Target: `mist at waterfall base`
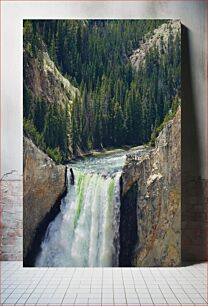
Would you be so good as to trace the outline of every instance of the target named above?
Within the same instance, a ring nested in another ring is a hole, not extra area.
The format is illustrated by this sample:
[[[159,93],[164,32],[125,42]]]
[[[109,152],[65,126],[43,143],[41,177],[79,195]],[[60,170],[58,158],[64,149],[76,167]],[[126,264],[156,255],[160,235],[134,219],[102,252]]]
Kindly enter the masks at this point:
[[[60,212],[48,227],[41,245],[41,250],[36,260],[35,266],[58,267],[108,267],[119,266],[119,249],[120,251],[119,236],[120,208],[120,185],[119,181],[122,169],[127,155],[124,151],[107,156],[99,157],[89,157],[78,161],[68,166],[68,188],[67,195],[62,200]],[[73,168],[75,179],[74,185],[70,185],[70,173],[69,168]]]

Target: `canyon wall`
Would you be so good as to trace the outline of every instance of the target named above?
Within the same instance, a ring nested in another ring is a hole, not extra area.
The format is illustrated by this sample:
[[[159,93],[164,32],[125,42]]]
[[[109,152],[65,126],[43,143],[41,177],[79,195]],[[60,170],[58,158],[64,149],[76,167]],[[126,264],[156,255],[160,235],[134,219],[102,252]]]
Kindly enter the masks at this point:
[[[131,260],[131,265],[136,266],[178,266],[181,262],[181,110],[180,106],[174,118],[166,124],[156,140],[156,147],[152,149],[140,160],[127,160],[123,170],[122,177],[121,211],[126,210],[125,205],[129,205],[133,206],[132,213],[136,210],[137,231],[136,244],[130,246],[126,243],[121,241],[121,250],[120,259],[124,256],[123,253],[127,253]],[[127,238],[133,236],[133,231],[130,225],[126,231],[122,226],[126,217],[123,213],[121,216],[121,229]],[[128,196],[133,188],[137,194],[136,201],[134,196]]]
[[[24,263],[27,265],[33,265],[29,261],[35,258],[34,250],[35,246],[39,247],[42,236],[45,232],[47,226],[52,219],[59,211],[60,201],[66,190],[66,167],[62,165],[56,165],[49,157],[36,147],[30,139],[24,137],[24,164],[23,187],[24,191],[23,200],[24,203],[23,208],[23,227],[24,231],[23,240],[23,253]]]
[[[23,64],[24,72],[24,79],[25,83],[32,93],[34,97],[40,97],[44,98],[47,103],[55,103],[59,104],[63,107],[72,103],[72,101],[76,94],[79,95],[79,90],[72,85],[60,72],[54,63],[50,58],[46,51],[39,51],[37,55],[35,56],[28,51],[24,50],[23,52],[24,66]]]
[[[181,24],[180,20],[171,20],[167,23],[163,23],[160,27],[156,28],[153,32],[148,32],[145,36],[143,40],[144,41],[140,41],[140,45],[138,49],[134,50],[132,55],[130,56],[130,60],[133,67],[138,71],[145,64],[146,58],[147,53],[155,48],[160,52],[160,55],[164,53],[167,53],[168,46],[168,42],[171,36],[175,41],[177,35],[181,35]]]

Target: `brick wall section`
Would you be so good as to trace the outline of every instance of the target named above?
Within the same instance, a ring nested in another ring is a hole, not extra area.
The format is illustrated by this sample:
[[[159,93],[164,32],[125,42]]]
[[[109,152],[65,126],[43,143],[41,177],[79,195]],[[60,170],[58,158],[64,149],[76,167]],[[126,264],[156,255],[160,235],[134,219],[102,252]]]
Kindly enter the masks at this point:
[[[1,241],[0,256],[0,260],[22,260],[23,224],[23,208],[22,201],[23,197],[22,188],[22,180],[2,180],[1,183],[1,207],[0,205],[1,212],[0,227]]]
[[[200,179],[196,180],[187,180],[182,185],[182,239],[181,243],[182,253],[182,262],[197,261],[201,261],[208,260],[208,241],[207,237],[208,229],[208,180],[202,180]],[[1,200],[2,200],[1,207],[1,216],[0,231],[1,237],[0,260],[22,260],[23,215],[22,194],[22,180],[3,180],[1,183],[1,193],[2,191]]]

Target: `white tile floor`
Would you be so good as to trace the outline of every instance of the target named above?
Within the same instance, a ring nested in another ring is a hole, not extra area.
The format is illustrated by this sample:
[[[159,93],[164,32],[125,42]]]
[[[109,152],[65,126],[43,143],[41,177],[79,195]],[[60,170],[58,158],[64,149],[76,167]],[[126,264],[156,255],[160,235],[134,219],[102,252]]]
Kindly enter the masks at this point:
[[[18,305],[22,304],[29,305],[51,305],[79,305],[153,305],[207,305],[207,264],[196,264],[191,266],[176,268],[103,268],[22,268],[22,262],[0,262],[1,268],[1,296],[0,305]]]

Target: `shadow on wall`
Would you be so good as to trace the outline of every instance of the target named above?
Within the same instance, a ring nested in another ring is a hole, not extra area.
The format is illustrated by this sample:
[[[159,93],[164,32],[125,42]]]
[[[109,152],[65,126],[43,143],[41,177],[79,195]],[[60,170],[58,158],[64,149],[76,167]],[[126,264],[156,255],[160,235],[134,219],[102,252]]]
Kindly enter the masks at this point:
[[[193,83],[191,67],[189,31],[186,27],[182,25],[182,59],[181,57],[182,69],[181,73],[182,79],[182,129],[181,166],[182,174],[181,183],[182,193],[181,220],[182,224],[181,233],[181,247],[182,263],[184,263],[208,260],[207,239],[208,226],[207,205],[208,199],[206,196],[208,189],[208,181],[201,178],[200,167],[202,162],[198,139],[200,137],[197,124],[196,113],[197,102],[193,93]]]

